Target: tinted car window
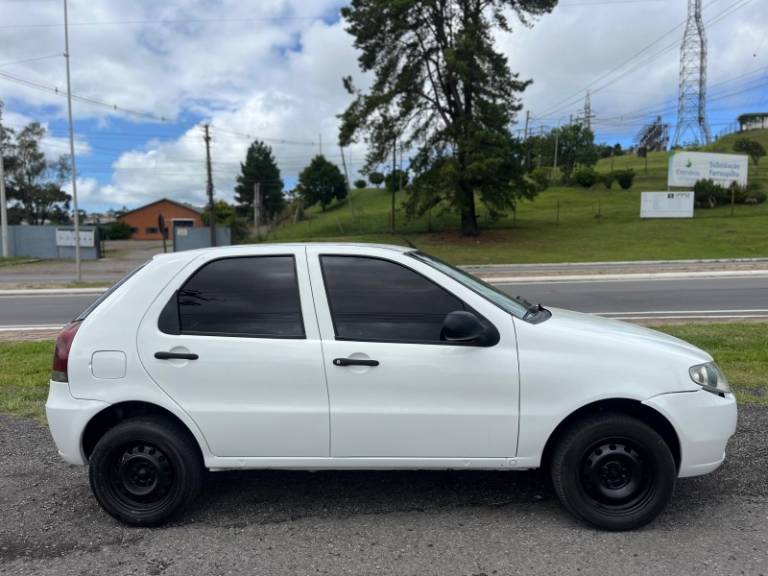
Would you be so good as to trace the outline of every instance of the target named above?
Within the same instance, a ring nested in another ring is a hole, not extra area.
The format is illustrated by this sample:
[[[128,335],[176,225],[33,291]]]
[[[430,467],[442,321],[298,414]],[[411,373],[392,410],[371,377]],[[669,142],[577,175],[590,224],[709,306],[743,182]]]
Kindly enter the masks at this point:
[[[289,338],[304,338],[304,332],[294,258],[290,256],[265,256],[261,257],[240,257],[215,260],[200,268],[183,286],[164,310],[159,323],[160,328],[163,332],[199,335]]]
[[[321,261],[326,288],[337,339],[431,343],[441,342],[441,332],[445,316],[450,312],[466,309],[462,301],[421,275],[399,264],[375,258],[343,256],[322,256]]]

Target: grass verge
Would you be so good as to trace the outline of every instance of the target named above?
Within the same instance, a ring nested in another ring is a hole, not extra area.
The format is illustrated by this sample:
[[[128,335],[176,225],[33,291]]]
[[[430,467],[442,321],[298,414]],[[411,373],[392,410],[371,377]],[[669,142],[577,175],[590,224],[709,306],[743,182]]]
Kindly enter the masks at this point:
[[[657,329],[688,341],[710,352],[725,372],[740,403],[768,406],[768,380],[765,375],[765,368],[768,364],[768,323],[733,323],[729,324],[687,324],[658,326]],[[0,342],[0,412],[16,415],[44,419],[44,405],[47,394],[53,346],[53,341],[34,342]]]

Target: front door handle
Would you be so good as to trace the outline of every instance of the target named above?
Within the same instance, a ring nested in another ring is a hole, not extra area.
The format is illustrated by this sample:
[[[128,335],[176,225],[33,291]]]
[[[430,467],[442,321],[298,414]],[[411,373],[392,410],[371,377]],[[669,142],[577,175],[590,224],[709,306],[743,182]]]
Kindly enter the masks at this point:
[[[197,360],[200,357],[194,353],[187,353],[171,352],[159,351],[154,354],[155,359],[165,360],[172,359]]]
[[[342,367],[349,366],[365,366],[374,367],[379,365],[379,361],[375,360],[368,359],[346,358],[337,358],[333,360],[333,365]]]

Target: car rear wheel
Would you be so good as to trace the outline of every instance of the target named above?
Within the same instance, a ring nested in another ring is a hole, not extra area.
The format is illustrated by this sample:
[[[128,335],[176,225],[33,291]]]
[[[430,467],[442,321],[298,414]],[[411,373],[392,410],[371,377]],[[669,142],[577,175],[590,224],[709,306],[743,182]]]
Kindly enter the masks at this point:
[[[621,414],[603,414],[580,421],[563,435],[552,456],[551,473],[554,488],[561,502],[575,515],[590,524],[603,529],[616,531],[635,529],[652,521],[666,507],[673,493],[677,473],[674,458],[664,439],[648,425],[633,417]]]
[[[110,430],[98,441],[90,458],[89,477],[92,490],[101,507],[115,518],[129,525],[148,526],[160,524],[166,521],[192,501],[198,493],[202,484],[204,471],[198,447],[188,432],[177,424],[167,419],[152,416],[131,418],[120,423]]]

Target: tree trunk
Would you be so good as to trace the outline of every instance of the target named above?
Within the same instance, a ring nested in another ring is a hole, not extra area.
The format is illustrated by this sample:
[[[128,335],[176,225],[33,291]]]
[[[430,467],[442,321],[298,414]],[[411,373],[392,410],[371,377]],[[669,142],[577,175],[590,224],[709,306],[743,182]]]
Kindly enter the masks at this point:
[[[460,192],[461,196],[461,231],[463,236],[478,236],[480,231],[477,221],[475,202],[473,190],[462,183]]]

